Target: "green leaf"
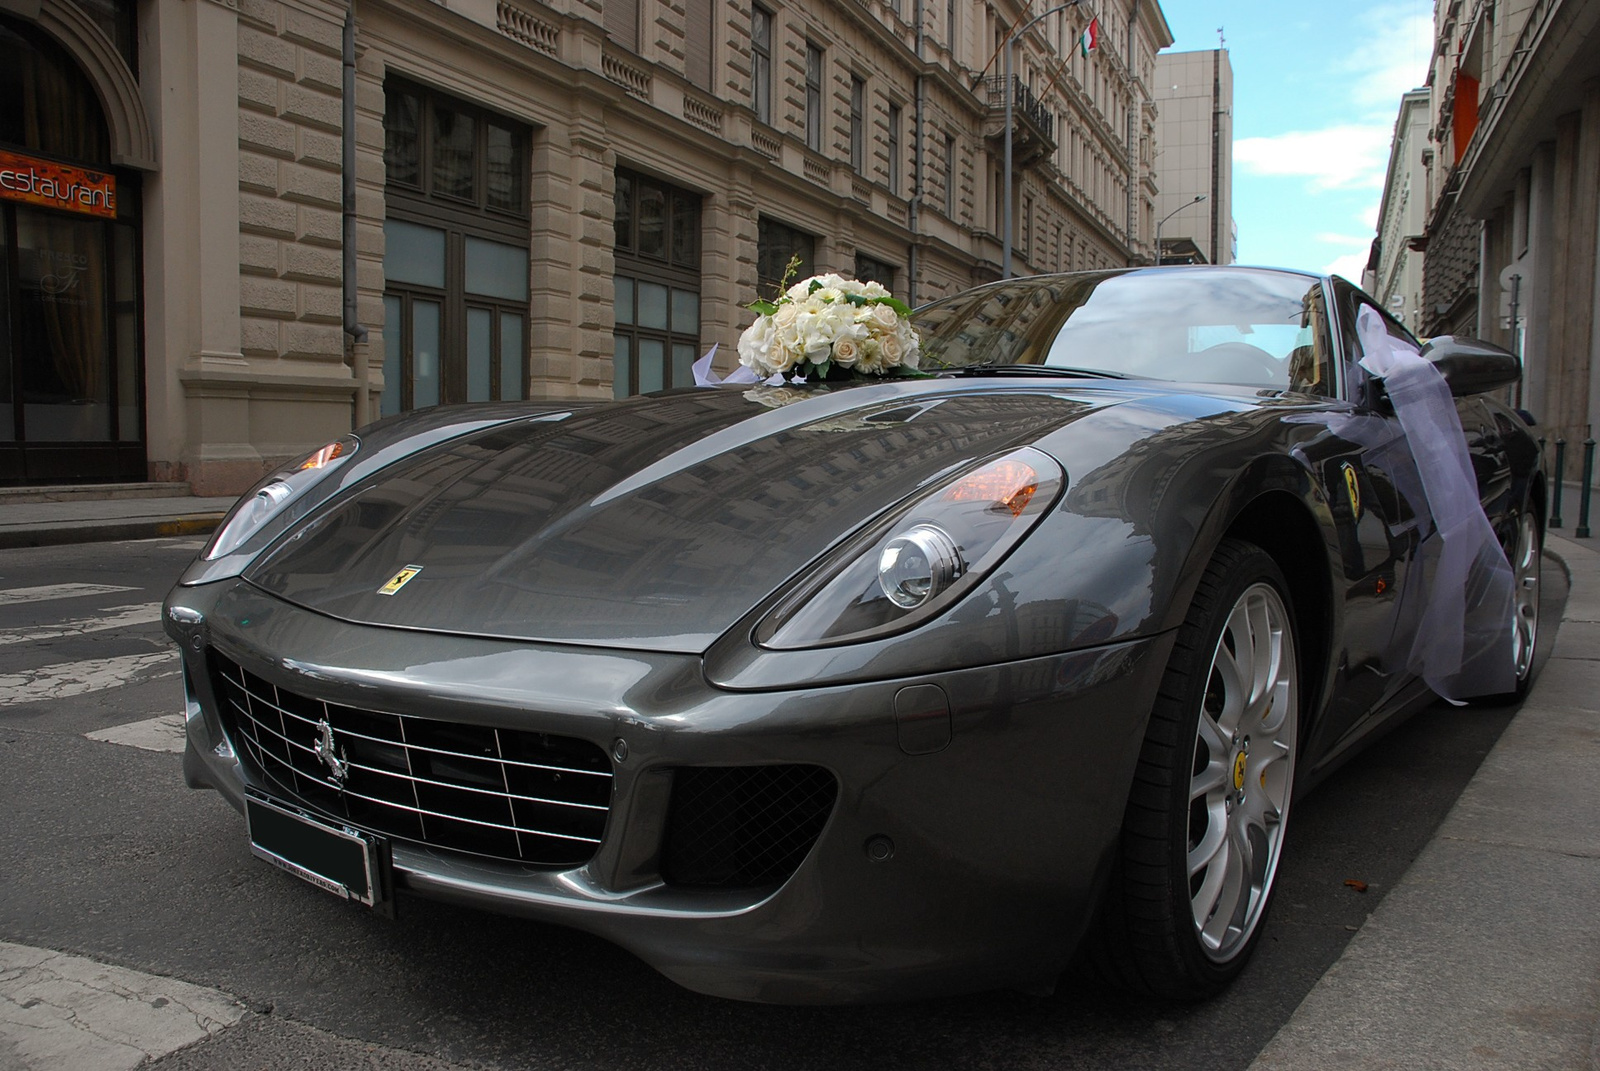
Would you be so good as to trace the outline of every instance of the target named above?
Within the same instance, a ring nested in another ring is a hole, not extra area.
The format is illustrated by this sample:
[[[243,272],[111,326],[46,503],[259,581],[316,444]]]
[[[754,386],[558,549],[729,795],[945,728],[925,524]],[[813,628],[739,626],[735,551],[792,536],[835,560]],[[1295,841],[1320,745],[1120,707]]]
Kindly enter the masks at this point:
[[[898,299],[892,297],[878,298],[875,303],[885,305],[889,307],[899,315],[903,317],[909,317],[911,314],[911,309],[903,302]]]
[[[807,291],[808,295],[816,293],[818,290],[823,289],[823,285],[818,279],[812,279]]]
[[[815,369],[816,378],[820,381],[826,378],[832,365],[830,360],[823,360],[825,361],[815,363],[811,366]]]
[[[746,306],[750,309],[754,311],[759,315],[771,316],[776,313],[778,306],[770,302],[759,299]]]
[[[863,307],[872,303],[872,299],[867,298],[863,295],[855,294],[845,294],[844,297],[847,302],[854,306]]]

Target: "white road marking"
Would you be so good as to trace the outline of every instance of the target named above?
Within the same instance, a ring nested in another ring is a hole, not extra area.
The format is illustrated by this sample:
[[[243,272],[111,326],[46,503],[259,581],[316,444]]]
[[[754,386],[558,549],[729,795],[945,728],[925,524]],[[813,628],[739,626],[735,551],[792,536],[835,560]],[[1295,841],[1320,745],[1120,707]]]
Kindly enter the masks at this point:
[[[135,587],[77,583],[61,584],[0,590],[0,606],[122,592],[140,590]]]
[[[44,700],[67,698],[131,683],[134,677],[148,681],[181,673],[181,663],[177,651],[169,650],[109,658],[63,663],[24,672],[0,675],[0,707]]]
[[[89,739],[154,751],[179,753],[185,748],[185,716],[181,713],[174,713],[137,722],[124,724],[83,734]]]
[[[148,603],[107,608],[103,615],[63,622],[47,627],[0,629],[0,646],[73,636],[92,632],[158,622],[161,618],[161,603]]]
[[[71,1068],[75,1071],[125,1071],[217,1034],[242,1020],[245,1010],[236,999],[223,992],[44,949],[0,942],[0,1065],[25,1071]]]

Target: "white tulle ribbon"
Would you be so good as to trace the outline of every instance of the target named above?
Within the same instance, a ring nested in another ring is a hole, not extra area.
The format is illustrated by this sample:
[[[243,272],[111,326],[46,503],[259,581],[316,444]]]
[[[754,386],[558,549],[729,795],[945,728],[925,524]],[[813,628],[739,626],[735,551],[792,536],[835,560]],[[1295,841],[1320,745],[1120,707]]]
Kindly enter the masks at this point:
[[[696,386],[716,386],[721,384],[746,385],[764,382],[768,385],[781,385],[785,378],[780,374],[775,374],[763,381],[747,366],[741,365],[736,368],[726,377],[721,377],[711,369],[711,365],[719,344],[714,343],[710,350],[695,362],[692,367]]]
[[[1408,344],[1390,334],[1377,311],[1364,306],[1357,318],[1357,332],[1365,354],[1360,365],[1382,380],[1416,464],[1423,504],[1435,530],[1422,538],[1412,570],[1421,570],[1421,584],[1408,584],[1408,594],[1425,599],[1417,623],[1406,666],[1448,700],[1503,693],[1514,689],[1514,574],[1483,510],[1454,399],[1440,371]]]

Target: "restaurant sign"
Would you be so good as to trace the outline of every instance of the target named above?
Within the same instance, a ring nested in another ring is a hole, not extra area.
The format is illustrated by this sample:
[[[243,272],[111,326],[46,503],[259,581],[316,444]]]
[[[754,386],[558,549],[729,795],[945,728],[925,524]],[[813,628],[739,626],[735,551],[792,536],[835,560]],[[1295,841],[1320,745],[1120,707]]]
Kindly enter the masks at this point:
[[[83,169],[11,152],[0,150],[0,198],[106,218],[116,218],[116,178],[111,174]]]

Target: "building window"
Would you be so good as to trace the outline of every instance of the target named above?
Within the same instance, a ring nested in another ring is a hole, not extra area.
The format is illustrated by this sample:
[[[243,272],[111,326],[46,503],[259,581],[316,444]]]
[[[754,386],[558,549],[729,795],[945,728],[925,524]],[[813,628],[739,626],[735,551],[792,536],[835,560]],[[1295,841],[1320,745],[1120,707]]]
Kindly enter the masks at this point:
[[[953,221],[956,219],[958,180],[956,169],[957,164],[955,135],[949,133],[945,134],[944,160],[944,206],[946,217]]]
[[[477,107],[407,83],[390,80],[386,85],[385,333],[383,415],[454,402],[521,399],[527,394],[529,274],[527,181],[529,132],[524,126]]]
[[[763,215],[758,221],[758,289],[760,297],[769,298],[774,295],[792,259],[798,258],[797,269],[788,282],[792,283],[815,274],[815,237]]]
[[[860,77],[852,75],[851,79],[850,116],[850,150],[851,166],[856,175],[863,175],[865,171],[866,148],[865,83]]]
[[[823,108],[822,101],[823,79],[823,49],[809,42],[806,47],[806,78],[805,133],[807,146],[814,151],[821,151],[823,138]]]
[[[621,397],[693,384],[692,364],[700,352],[700,250],[701,198],[696,194],[620,168],[616,174],[615,211],[615,259],[614,397]]]
[[[947,45],[954,59],[958,43],[958,20],[956,0],[946,0],[946,15]]]
[[[896,270],[894,266],[858,251],[855,260],[855,278],[862,282],[878,282],[892,292],[894,288]]]
[[[771,38],[772,14],[760,6],[754,6],[752,21],[752,103],[758,121],[771,125]]]
[[[606,0],[601,4],[606,33],[621,46],[635,53],[639,51],[640,0]]]
[[[888,186],[890,194],[898,196],[900,192],[901,172],[901,108],[891,103],[888,107],[887,120]]]
[[[685,0],[686,29],[685,42],[685,69],[688,80],[697,87],[708,92],[713,90],[713,44],[716,40],[715,29],[715,17],[716,5],[710,0]]]

